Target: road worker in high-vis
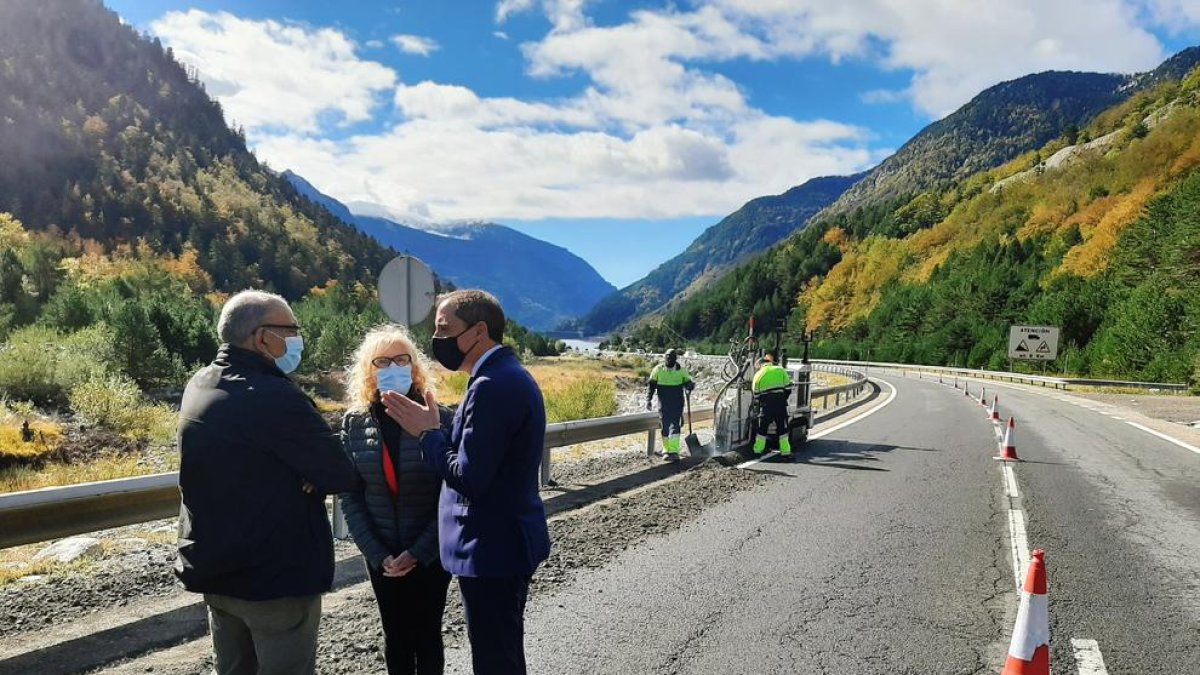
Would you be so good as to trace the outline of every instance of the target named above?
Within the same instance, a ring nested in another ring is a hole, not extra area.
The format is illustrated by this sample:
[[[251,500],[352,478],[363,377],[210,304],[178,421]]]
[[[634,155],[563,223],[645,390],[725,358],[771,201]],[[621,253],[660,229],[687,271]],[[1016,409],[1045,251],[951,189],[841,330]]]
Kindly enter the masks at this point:
[[[664,363],[655,366],[649,376],[649,386],[647,398],[647,410],[651,409],[651,401],[657,391],[659,402],[664,443],[664,458],[669,459],[677,459],[680,451],[681,443],[680,438],[685,400],[685,393],[693,390],[695,385],[689,373],[678,361],[678,352],[673,348],[666,352]]]
[[[778,438],[779,452],[782,457],[790,457],[792,449],[788,433],[788,400],[792,383],[789,372],[781,366],[777,365],[772,354],[768,354],[761,359],[761,366],[752,379],[752,389],[758,404],[757,432],[754,439],[753,450],[754,454],[761,454],[765,452],[769,436]],[[773,422],[775,433],[768,435],[768,431]]]

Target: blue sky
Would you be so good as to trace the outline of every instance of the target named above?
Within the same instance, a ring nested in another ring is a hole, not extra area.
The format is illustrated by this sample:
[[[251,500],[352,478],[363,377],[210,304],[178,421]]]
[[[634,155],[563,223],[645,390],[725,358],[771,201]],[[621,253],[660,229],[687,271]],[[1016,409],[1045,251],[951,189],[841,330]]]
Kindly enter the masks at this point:
[[[261,0],[107,0],[124,19],[172,47],[178,57],[194,67],[263,160],[279,170],[291,168],[340,201],[377,203],[404,220],[470,220],[502,222],[577,252],[619,287],[634,281],[685,248],[701,231],[755,196],[778,193],[815,176],[856,172],[879,161],[931,121],[950,112],[988,85],[1045,69],[1133,72],[1150,68],[1175,51],[1200,41],[1200,0],[960,0],[684,0],[664,2],[602,0],[408,0],[340,2]]]

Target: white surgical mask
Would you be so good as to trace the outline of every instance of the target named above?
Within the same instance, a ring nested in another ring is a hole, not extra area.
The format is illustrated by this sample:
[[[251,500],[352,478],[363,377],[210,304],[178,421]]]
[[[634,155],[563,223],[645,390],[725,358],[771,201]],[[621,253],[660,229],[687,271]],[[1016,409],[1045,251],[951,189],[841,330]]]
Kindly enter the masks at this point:
[[[290,336],[284,338],[286,351],[283,355],[275,359],[276,366],[285,374],[289,374],[296,370],[301,361],[301,357],[304,345],[302,336]]]
[[[380,392],[392,391],[402,395],[407,395],[413,384],[411,366],[401,366],[393,364],[377,371],[376,377],[377,381],[377,387]]]

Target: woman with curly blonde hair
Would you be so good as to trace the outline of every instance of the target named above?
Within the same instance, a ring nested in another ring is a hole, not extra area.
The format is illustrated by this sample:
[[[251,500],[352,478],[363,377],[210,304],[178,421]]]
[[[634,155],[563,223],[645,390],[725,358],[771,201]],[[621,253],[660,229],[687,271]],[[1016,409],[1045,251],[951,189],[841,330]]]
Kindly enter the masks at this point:
[[[441,480],[423,459],[418,439],[405,432],[385,411],[381,402],[381,391],[394,391],[420,402],[435,387],[430,362],[415,346],[407,329],[397,325],[384,325],[370,330],[356,351],[347,373],[347,412],[342,423],[343,445],[364,482],[358,491],[340,495],[341,503],[352,537],[364,556],[383,624],[388,674],[442,674],[444,666],[442,621],[450,575],[439,564],[437,512]],[[442,422],[448,429],[452,414],[443,408]]]

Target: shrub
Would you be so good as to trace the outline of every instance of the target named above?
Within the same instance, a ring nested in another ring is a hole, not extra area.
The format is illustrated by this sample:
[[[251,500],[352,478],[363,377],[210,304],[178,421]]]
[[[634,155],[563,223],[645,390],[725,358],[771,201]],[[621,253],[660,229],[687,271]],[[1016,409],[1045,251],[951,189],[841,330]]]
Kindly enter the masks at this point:
[[[29,401],[41,406],[57,406],[66,403],[68,392],[79,383],[92,379],[105,377],[115,371],[112,352],[113,338],[111,332],[101,325],[66,336],[46,327],[34,326],[16,331],[0,351],[0,396]]]
[[[453,372],[445,374],[441,377],[438,389],[438,401],[450,402],[459,400],[463,397],[466,391],[469,378],[469,374],[461,372]]]
[[[104,379],[94,379],[81,383],[70,391],[70,404],[72,409],[83,421],[121,434],[132,439],[165,443],[174,438],[176,427],[176,413],[166,404],[151,404],[144,401],[136,383],[124,376],[114,376]]]
[[[562,386],[543,388],[548,422],[558,422],[608,416],[615,414],[617,410],[616,392],[614,383],[606,378],[593,376],[574,380]]]

